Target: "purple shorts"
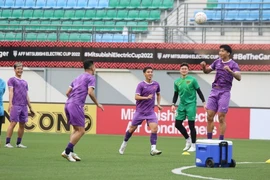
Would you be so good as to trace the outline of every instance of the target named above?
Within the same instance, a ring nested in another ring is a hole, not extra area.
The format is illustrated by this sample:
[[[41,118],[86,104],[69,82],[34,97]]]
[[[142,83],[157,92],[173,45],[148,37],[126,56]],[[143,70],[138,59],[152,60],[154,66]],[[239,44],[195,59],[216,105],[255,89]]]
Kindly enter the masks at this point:
[[[70,124],[74,126],[86,127],[85,126],[85,119],[84,110],[84,106],[82,106],[72,103],[70,103],[65,105],[65,112],[68,122],[68,124]]]
[[[147,124],[152,123],[157,123],[158,125],[158,120],[156,115],[155,112],[145,112],[147,113],[141,112],[135,112],[134,115],[132,122],[132,126],[136,126],[141,125],[144,120],[148,121],[147,122]]]
[[[211,111],[218,112],[227,113],[229,108],[230,96],[230,91],[226,90],[218,89],[214,89],[214,87],[211,91],[209,98],[208,97],[207,108],[209,110],[213,110]]]
[[[13,105],[10,112],[10,121],[15,122],[24,123],[28,122],[28,111],[27,106],[19,106]]]

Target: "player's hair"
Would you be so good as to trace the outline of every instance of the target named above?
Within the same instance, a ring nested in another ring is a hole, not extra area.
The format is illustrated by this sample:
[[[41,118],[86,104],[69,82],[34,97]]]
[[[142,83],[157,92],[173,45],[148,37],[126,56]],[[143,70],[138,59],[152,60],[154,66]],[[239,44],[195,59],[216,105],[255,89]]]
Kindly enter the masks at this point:
[[[222,48],[226,51],[230,53],[231,56],[232,52],[232,48],[228,45],[222,45],[221,44],[220,49]]]
[[[144,73],[149,69],[153,70],[153,68],[149,66],[147,68],[146,66],[143,70],[143,74]]]
[[[94,62],[91,60],[85,60],[83,63],[84,68],[85,70],[91,68],[93,66]]]
[[[180,68],[184,66],[186,66],[189,70],[189,66],[188,63],[184,62],[182,64],[181,62]]]
[[[23,67],[23,64],[20,62],[16,62],[14,65],[14,69],[16,69],[18,67]]]

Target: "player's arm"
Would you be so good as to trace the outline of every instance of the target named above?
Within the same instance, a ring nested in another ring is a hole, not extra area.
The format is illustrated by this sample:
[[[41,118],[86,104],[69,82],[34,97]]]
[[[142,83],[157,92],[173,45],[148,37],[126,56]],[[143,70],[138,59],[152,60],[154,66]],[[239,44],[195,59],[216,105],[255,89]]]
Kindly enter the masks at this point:
[[[135,96],[135,100],[147,100],[152,98],[154,96],[151,94],[148,96],[139,96],[141,95],[136,93]]]
[[[208,74],[214,70],[211,68],[211,66],[206,67],[206,65],[201,68],[203,68],[203,72],[206,74]]]
[[[96,96],[95,97],[94,87],[89,87],[88,90],[88,94],[91,99],[96,105],[97,106],[102,109],[103,112],[104,109],[102,105],[98,103]]]
[[[12,107],[12,102],[14,93],[13,88],[14,87],[8,87],[9,91],[9,107],[8,109],[9,113]]]
[[[137,89],[136,87],[135,100],[147,100],[152,98],[153,96],[153,94],[151,94],[147,96],[141,96],[142,91],[143,87],[141,84],[138,84]]]
[[[239,72],[234,72],[232,71],[231,73],[236,80],[241,81],[241,73]]]
[[[172,101],[172,106],[175,106],[176,103],[178,98],[179,92],[179,91],[178,87],[176,83],[174,83],[174,93]]]
[[[69,97],[70,92],[71,94],[72,88],[73,87],[69,87],[66,93],[66,96]]]
[[[92,101],[98,106],[99,103],[98,102],[94,92],[94,88],[93,87],[89,87],[88,90],[88,94]]]
[[[162,110],[163,109],[160,104],[161,102],[161,97],[160,90],[160,86],[159,83],[156,91],[157,101],[157,106],[159,110]]]
[[[174,91],[174,93],[172,101],[171,111],[174,112],[175,112],[175,105],[177,101],[178,97],[178,91]]]
[[[32,108],[29,96],[27,93],[27,104],[30,111],[30,115],[33,117],[35,114],[35,113]]]
[[[158,92],[156,93],[157,97],[157,105],[160,106],[161,99],[161,95],[160,92]]]
[[[228,72],[232,74],[232,75],[236,80],[241,81],[241,75],[239,67],[236,63],[232,68],[231,70],[229,66],[224,66],[224,69],[228,71]]]
[[[213,71],[211,68],[212,67],[204,67],[203,70],[204,73],[207,74],[208,74]]]
[[[27,93],[27,103],[30,110],[32,109],[32,108],[29,96],[28,95]]]
[[[178,98],[178,92],[176,91],[175,90],[172,101],[172,106],[175,106],[176,103]]]
[[[211,66],[206,67],[206,62],[204,61],[200,63],[203,71],[205,74],[208,74],[213,71],[212,65],[214,64],[211,65]]]
[[[203,104],[205,104],[205,99],[203,94],[200,88],[199,88],[195,90],[197,91],[197,93],[199,96]]]
[[[69,97],[69,96],[72,91],[73,87],[74,87],[73,82],[72,82],[69,87],[66,93],[66,96]]]
[[[172,101],[171,111],[174,112],[175,112],[175,105],[177,101],[179,93],[179,89],[177,84],[176,83],[175,81],[174,84],[174,93]]]

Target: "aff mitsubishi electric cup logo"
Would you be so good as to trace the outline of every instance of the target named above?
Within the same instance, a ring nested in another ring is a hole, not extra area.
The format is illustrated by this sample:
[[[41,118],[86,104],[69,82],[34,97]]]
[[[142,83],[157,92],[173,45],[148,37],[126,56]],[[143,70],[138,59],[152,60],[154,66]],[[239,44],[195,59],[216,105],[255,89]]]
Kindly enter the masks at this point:
[[[18,51],[16,50],[13,51],[13,56],[16,57],[17,57]]]
[[[162,53],[157,53],[158,60],[159,59],[163,58],[162,57]]]

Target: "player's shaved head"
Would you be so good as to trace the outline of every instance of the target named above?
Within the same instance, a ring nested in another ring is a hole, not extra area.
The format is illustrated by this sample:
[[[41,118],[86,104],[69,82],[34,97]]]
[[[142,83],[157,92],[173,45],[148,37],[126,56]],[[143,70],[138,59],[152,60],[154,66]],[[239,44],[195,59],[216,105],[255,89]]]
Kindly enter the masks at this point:
[[[150,69],[153,70],[153,68],[149,66],[150,67],[146,67],[143,69],[143,73],[144,73],[148,70]]]
[[[16,69],[18,67],[23,67],[23,64],[20,62],[16,62],[14,65],[14,69]]]
[[[228,45],[222,45],[221,44],[220,49],[223,49],[229,53],[232,54],[232,48]]]
[[[90,69],[94,64],[95,63],[91,60],[85,60],[83,63],[84,69],[87,70],[85,69]]]

